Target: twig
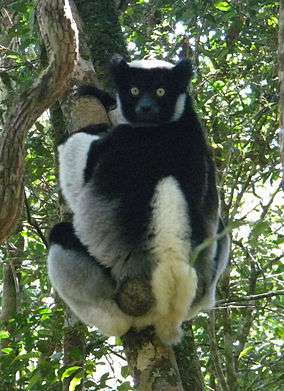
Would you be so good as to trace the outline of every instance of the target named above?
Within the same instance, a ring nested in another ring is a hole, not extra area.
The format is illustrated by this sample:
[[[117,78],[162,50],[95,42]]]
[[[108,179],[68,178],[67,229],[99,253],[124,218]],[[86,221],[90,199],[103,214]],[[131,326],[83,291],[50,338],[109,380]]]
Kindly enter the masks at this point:
[[[248,301],[263,300],[261,299],[269,298],[275,296],[279,296],[284,295],[284,290],[279,290],[275,291],[272,291],[260,294],[247,296],[242,297],[238,297],[233,300],[235,301],[231,301],[226,299],[217,301],[217,306],[220,305],[226,304],[227,305],[235,305],[239,303],[239,302]]]
[[[24,201],[26,209],[27,215],[27,220],[29,224],[33,227],[42,241],[46,248],[48,248],[48,242],[45,236],[42,232],[40,227],[36,220],[32,218],[30,208],[27,197],[25,191],[24,194]]]

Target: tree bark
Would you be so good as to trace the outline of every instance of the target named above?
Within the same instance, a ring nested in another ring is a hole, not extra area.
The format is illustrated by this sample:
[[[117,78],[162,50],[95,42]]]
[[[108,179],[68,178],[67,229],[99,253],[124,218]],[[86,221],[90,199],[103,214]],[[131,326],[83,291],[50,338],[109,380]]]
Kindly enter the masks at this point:
[[[10,247],[7,243],[6,250],[6,255],[7,261],[3,266],[3,278],[2,301],[2,309],[0,319],[0,325],[9,332],[9,338],[0,341],[0,356],[3,355],[2,349],[8,347],[18,336],[15,327],[15,322],[11,322],[15,317],[20,305],[20,280],[19,269],[22,263],[24,246],[24,240],[21,236],[17,241],[16,246]],[[11,367],[8,376],[3,376],[0,379],[0,390],[15,391],[16,389],[15,382],[17,369],[16,367]],[[0,371],[5,365],[5,358],[1,364]]]
[[[128,360],[128,364],[133,375],[135,388],[139,391],[183,391],[183,388],[174,352],[172,348],[164,345],[155,335],[153,328],[150,327],[140,332],[136,332],[131,330],[123,337],[123,341],[126,355]]]
[[[175,347],[175,352],[178,366],[184,390],[185,391],[204,391],[204,382],[199,360],[197,354],[196,346],[192,326],[192,322],[185,322],[183,326],[184,332],[184,336],[182,341],[179,345]]]
[[[23,187],[24,181],[24,143],[27,132],[43,112],[53,104],[58,97],[63,95],[68,87],[76,62],[78,50],[78,35],[75,23],[72,18],[68,1],[56,0],[43,0],[39,2],[37,13],[40,29],[48,51],[50,60],[49,65],[32,88],[24,93],[13,107],[9,116],[0,141],[0,243],[4,240],[13,232],[18,219],[21,215],[24,197]]]

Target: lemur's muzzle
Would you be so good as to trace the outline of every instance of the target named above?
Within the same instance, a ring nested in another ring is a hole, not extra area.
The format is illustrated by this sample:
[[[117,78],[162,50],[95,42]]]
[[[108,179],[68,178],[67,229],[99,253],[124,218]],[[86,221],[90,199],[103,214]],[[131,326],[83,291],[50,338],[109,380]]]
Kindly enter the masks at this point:
[[[143,122],[157,122],[159,119],[160,110],[158,105],[157,104],[154,99],[152,99],[149,95],[145,95],[141,97],[141,98],[138,102],[135,109],[136,116],[138,121]]]

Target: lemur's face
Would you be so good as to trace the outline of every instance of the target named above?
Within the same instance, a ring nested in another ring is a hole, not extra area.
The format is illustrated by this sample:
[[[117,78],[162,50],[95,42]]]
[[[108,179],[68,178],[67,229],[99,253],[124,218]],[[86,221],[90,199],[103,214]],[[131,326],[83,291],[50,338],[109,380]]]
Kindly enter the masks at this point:
[[[147,60],[135,61],[128,64],[125,60],[120,57],[116,57],[112,62],[111,70],[117,87],[117,100],[118,106],[127,122],[136,125],[144,124],[149,125],[157,125],[177,120],[182,116],[184,109],[186,97],[186,88],[192,73],[191,62],[184,60],[175,65],[163,61],[153,60]]]

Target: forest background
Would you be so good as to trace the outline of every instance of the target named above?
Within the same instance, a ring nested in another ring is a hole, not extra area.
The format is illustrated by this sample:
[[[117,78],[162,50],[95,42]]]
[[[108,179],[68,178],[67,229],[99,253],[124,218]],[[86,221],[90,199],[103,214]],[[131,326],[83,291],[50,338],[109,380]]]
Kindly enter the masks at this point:
[[[192,89],[196,107],[201,117],[214,153],[218,171],[218,179],[224,218],[231,228],[232,237],[231,262],[219,286],[217,306],[211,314],[201,314],[192,323],[185,325],[185,339],[176,352],[184,390],[253,391],[278,391],[284,386],[283,343],[284,338],[283,299],[283,255],[284,241],[283,218],[283,194],[281,189],[280,158],[278,140],[278,58],[279,2],[270,0],[224,1],[168,1],[164,0],[98,1],[75,1],[85,26],[90,58],[94,59],[98,79],[108,88],[105,66],[115,50],[133,59],[155,56],[172,62],[182,57],[192,58],[196,72]],[[29,131],[25,143],[24,208],[16,230],[3,244],[0,250],[0,259],[3,266],[0,270],[1,291],[0,364],[0,390],[61,390],[62,386],[70,390],[132,390],[132,382],[120,339],[106,339],[97,332],[68,321],[63,305],[53,293],[47,277],[46,262],[48,231],[64,214],[61,198],[58,193],[56,147],[69,126],[56,99],[49,110],[40,116]],[[0,138],[5,132],[5,124],[18,96],[32,87],[49,60],[35,18],[36,2],[28,0],[2,0],[0,15],[0,127]]]

